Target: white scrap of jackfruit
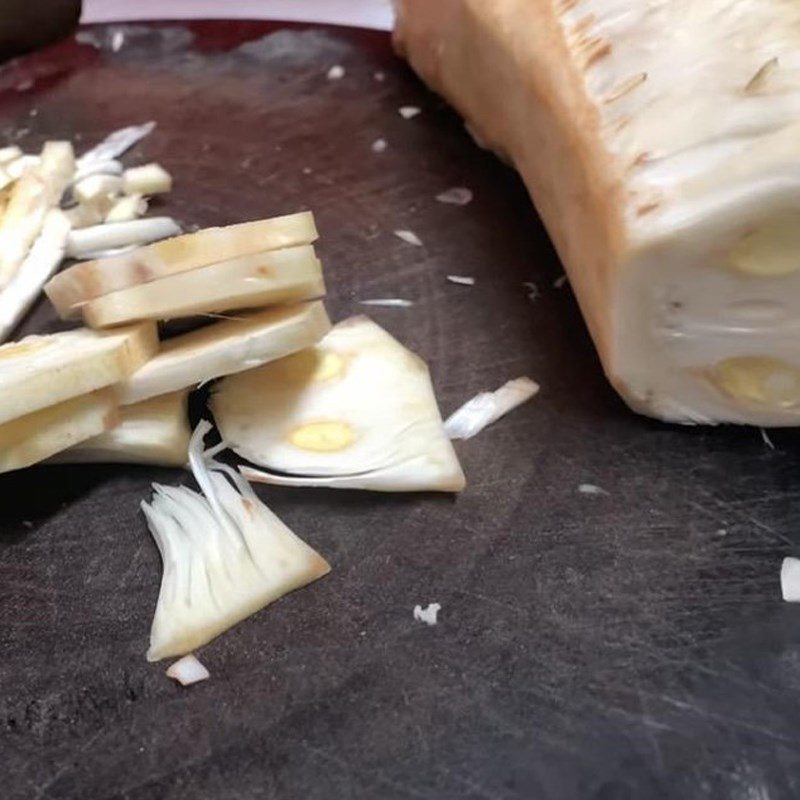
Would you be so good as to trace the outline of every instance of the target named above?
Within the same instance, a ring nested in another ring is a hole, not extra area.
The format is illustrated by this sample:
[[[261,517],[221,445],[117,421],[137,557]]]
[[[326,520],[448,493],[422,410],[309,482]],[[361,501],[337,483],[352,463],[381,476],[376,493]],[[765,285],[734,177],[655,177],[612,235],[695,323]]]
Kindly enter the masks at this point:
[[[607,495],[610,493],[598,485],[587,483],[581,483],[578,487],[578,492],[585,495],[591,495],[596,496]]]
[[[368,299],[357,301],[362,305],[378,307],[397,308],[406,308],[411,307],[415,304],[413,301],[401,298],[377,298],[375,299]]]
[[[438,603],[432,603],[423,609],[420,605],[416,605],[413,610],[413,616],[415,620],[422,622],[430,626],[436,625],[438,622],[438,613],[441,609],[441,605]]]
[[[145,165],[128,169],[123,173],[123,190],[126,195],[151,195],[169,192],[172,187],[172,177],[163,167],[155,163]]]
[[[452,187],[436,195],[436,200],[441,203],[462,206],[469,204],[473,198],[473,192],[469,189],[465,187]]]
[[[338,324],[314,347],[265,366],[223,379],[212,393],[211,406],[223,437],[232,450],[265,470],[241,467],[242,474],[253,481],[292,486],[319,486],[386,491],[462,491],[466,481],[452,445],[445,432],[426,364],[367,317],[355,317]]]
[[[192,654],[188,654],[172,664],[167,669],[165,674],[178,682],[183,686],[188,686],[206,680],[211,677],[207,668]]]
[[[447,275],[447,280],[452,283],[461,285],[470,286],[474,286],[476,282],[475,278],[470,276],[452,275]]]
[[[539,385],[525,376],[508,382],[494,392],[481,392],[450,415],[445,423],[445,430],[451,439],[469,439],[481,432],[482,430],[536,395],[539,390]]]
[[[328,563],[289,529],[259,499],[245,480],[232,469],[211,459],[203,451],[203,439],[212,427],[207,421],[200,421],[191,438],[188,461],[202,494],[185,487],[171,487],[154,484],[154,496],[150,503],[142,502],[141,507],[163,560],[162,581],[150,635],[149,662],[190,653],[257,611],[288,593],[320,578],[330,571]]]
[[[170,217],[152,217],[124,222],[117,222],[92,226],[72,231],[68,237],[67,248],[67,255],[74,258],[88,258],[101,251],[137,245],[148,244],[155,241],[175,236],[181,233],[181,227]]]
[[[423,246],[423,242],[421,240],[413,231],[403,229],[399,229],[394,231],[395,236],[408,244],[419,247]]]
[[[126,127],[112,133],[96,146],[85,153],[78,161],[78,169],[86,169],[92,162],[105,162],[116,159],[152,132],[156,128],[156,123],[151,121],[141,125]]]
[[[785,602],[800,602],[800,559],[792,557],[785,557],[782,562],[780,578],[782,597]]]

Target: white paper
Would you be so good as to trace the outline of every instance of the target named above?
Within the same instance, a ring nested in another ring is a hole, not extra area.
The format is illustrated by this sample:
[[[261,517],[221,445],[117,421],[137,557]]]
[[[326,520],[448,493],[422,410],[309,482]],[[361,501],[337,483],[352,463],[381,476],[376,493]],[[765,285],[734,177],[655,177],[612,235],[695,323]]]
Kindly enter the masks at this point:
[[[98,23],[157,20],[202,19],[257,19],[344,25],[384,30],[390,30],[393,25],[393,12],[390,0],[226,0],[141,0],[84,0],[81,23]]]

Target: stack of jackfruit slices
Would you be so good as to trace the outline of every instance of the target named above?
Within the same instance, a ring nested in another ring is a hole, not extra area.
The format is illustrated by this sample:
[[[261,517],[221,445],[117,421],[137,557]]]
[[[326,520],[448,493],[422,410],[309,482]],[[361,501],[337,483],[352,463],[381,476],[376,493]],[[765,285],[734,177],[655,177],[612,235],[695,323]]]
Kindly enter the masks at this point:
[[[22,468],[53,457],[63,461],[112,461],[186,465],[189,434],[186,406],[188,392],[207,381],[259,366],[315,345],[331,327],[321,299],[325,292],[321,265],[312,246],[318,235],[311,212],[185,234],[117,256],[76,264],[52,278],[44,290],[63,319],[82,318],[86,327],[45,336],[32,336],[0,347],[0,473]],[[159,342],[157,322],[184,318],[203,320],[203,326]]]

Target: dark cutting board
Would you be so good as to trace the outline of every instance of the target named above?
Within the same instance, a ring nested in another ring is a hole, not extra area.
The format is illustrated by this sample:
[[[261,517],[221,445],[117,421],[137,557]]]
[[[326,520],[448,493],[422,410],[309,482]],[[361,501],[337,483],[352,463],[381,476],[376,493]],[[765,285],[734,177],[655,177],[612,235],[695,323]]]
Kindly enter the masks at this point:
[[[800,794],[800,610],[780,602],[778,567],[798,538],[800,439],[791,430],[772,433],[773,451],[754,429],[684,429],[657,424],[629,413],[605,382],[568,286],[553,287],[561,271],[516,175],[473,145],[458,119],[393,56],[385,34],[213,22],[186,26],[126,27],[123,49],[111,52],[111,28],[93,28],[81,37],[5,68],[0,76],[0,139],[36,149],[46,138],[66,137],[88,146],[119,126],[156,119],[159,129],[128,156],[128,164],[158,159],[175,175],[175,190],[158,208],[190,227],[223,224],[311,208],[317,213],[334,319],[365,311],[357,299],[400,296],[416,302],[411,309],[370,309],[371,316],[428,360],[446,414],[477,392],[526,373],[541,382],[541,396],[469,442],[457,445],[470,483],[461,497],[265,489],[259,493],[286,522],[333,563],[332,575],[249,619],[201,651],[213,679],[185,691],[143,659],[160,577],[160,560],[137,508],[153,481],[187,482],[182,471],[115,467],[38,468],[0,478],[0,794],[10,798],[310,798],[583,799],[797,798]],[[476,198],[467,208],[438,204],[436,194],[456,184],[470,187]],[[428,627],[412,620],[414,604],[441,603],[440,625]],[[54,316],[42,305],[24,330],[51,329]],[[391,234],[394,229],[413,229],[425,245],[413,247]],[[450,273],[476,276],[473,289],[447,283]],[[397,115],[401,105],[418,105],[423,113],[408,121]],[[325,78],[334,63],[347,68],[342,81]],[[603,495],[581,494],[584,483],[602,486]],[[389,142],[382,155],[370,151],[377,137]],[[526,280],[536,283],[539,296],[529,300]]]

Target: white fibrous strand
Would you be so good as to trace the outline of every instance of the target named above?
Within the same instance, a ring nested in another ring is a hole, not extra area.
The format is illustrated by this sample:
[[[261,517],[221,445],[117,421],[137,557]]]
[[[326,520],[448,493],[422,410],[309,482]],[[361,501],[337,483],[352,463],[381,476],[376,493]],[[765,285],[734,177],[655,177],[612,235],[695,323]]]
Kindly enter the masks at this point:
[[[539,390],[539,385],[525,376],[508,382],[496,391],[479,393],[451,415],[445,422],[445,429],[451,439],[468,439],[478,434],[485,428],[535,396]]]

